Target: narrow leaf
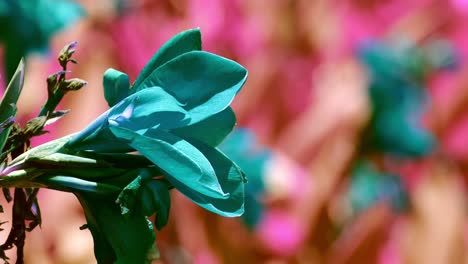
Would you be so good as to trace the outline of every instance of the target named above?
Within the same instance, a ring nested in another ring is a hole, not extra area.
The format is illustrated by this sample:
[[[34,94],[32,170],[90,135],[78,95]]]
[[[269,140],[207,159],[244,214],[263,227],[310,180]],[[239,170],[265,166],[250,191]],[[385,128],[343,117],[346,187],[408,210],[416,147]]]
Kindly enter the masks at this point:
[[[21,93],[24,81],[24,62],[25,61],[21,60],[7,87],[1,102],[0,103],[0,123],[5,122],[9,118],[16,115],[16,104]],[[0,151],[2,151],[6,143],[6,139],[7,139],[12,128],[7,128],[4,132],[0,134]]]

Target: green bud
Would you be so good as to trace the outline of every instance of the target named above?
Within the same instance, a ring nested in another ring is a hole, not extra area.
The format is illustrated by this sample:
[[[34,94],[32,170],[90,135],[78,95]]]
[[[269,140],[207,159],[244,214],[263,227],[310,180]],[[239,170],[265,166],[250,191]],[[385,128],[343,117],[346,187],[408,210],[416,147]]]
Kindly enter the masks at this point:
[[[81,79],[77,78],[73,78],[68,80],[63,81],[63,82],[60,88],[61,89],[65,91],[73,91],[78,90],[87,85],[87,82]]]
[[[24,128],[23,129],[23,134],[25,135],[32,136],[39,135],[44,133],[44,131],[42,130],[46,123],[47,119],[47,117],[45,116],[41,116],[34,118],[27,122]]]
[[[55,90],[57,85],[59,81],[59,76],[64,78],[65,74],[71,72],[69,71],[62,70],[50,75],[47,77],[47,81],[48,97],[50,98]]]
[[[74,49],[77,45],[77,42],[75,41],[63,47],[59,54],[58,59],[60,65],[65,69],[67,64],[71,59],[71,58],[75,51]]]

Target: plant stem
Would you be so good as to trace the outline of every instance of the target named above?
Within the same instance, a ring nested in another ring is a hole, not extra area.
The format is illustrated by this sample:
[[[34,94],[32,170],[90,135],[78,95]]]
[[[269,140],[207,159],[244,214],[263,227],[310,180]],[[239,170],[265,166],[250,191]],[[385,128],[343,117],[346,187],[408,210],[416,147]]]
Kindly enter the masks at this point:
[[[57,106],[64,96],[66,92],[62,90],[58,89],[53,93],[53,96],[49,98],[48,99],[47,101],[41,109],[38,115],[39,116],[45,116],[49,113],[53,112]]]
[[[16,264],[23,264],[25,237],[26,239],[26,230],[28,230],[26,226],[26,212],[30,212],[32,206],[37,200],[38,188],[32,188],[28,197],[26,189],[20,188],[14,188],[14,195],[12,223],[12,228],[5,243],[0,248],[4,251],[10,249],[15,245],[17,249],[17,259]],[[52,113],[63,98],[66,92],[66,91],[59,88],[65,79],[66,69],[66,65],[63,65],[63,70],[56,85],[55,85],[53,93],[49,94],[47,101],[41,109],[38,116],[46,116],[50,113]],[[26,139],[21,148],[18,148],[12,151],[11,155],[13,159],[23,153],[25,149],[25,147],[29,145]],[[39,215],[34,215],[38,218],[34,226],[29,228],[32,230],[40,221],[40,212]]]

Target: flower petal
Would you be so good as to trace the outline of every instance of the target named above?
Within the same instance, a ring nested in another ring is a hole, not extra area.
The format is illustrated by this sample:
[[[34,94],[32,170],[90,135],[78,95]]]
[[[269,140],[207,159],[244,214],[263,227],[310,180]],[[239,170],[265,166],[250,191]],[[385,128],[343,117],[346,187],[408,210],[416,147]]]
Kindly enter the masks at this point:
[[[186,139],[191,138],[201,141],[211,146],[216,146],[222,142],[226,137],[233,129],[236,123],[236,117],[231,107],[229,107],[224,110],[210,117],[192,125],[173,129],[171,132],[181,137]]]
[[[239,64],[231,60],[209,53],[201,51],[193,51],[182,54],[153,71],[136,89],[139,90],[155,86],[160,86],[178,100],[191,115],[190,125],[209,117],[227,108],[241,88],[245,82],[247,77],[247,70]]]
[[[168,129],[184,126],[189,123],[189,117],[185,110],[175,98],[159,87],[151,87],[131,95],[112,108],[109,114],[108,121],[117,125],[136,131],[141,130],[145,130],[153,128]]]
[[[103,78],[104,96],[110,108],[115,105],[129,95],[130,91],[130,83],[128,75],[114,69],[110,68],[104,74]]]
[[[152,128],[169,129],[184,126],[189,123],[189,118],[186,111],[182,108],[177,100],[159,87],[151,87],[131,95],[104,113],[86,128],[77,134],[67,143],[66,147],[76,151],[83,150],[92,150],[102,152],[127,152],[132,151],[126,145],[118,141],[115,137],[108,129],[110,122],[115,126],[121,126],[138,132],[142,134],[147,130]]]
[[[136,88],[150,76],[152,72],[165,63],[170,60],[184,53],[195,50],[201,50],[201,34],[199,28],[184,31],[174,36],[161,47],[145,66],[142,71],[137,78],[135,82],[133,87]]]
[[[164,131],[157,129],[148,131],[143,135],[126,128],[111,125],[110,129],[115,136],[121,140],[127,141],[128,145],[150,160],[161,169],[168,180],[176,188],[190,198],[197,193],[205,195],[208,197],[220,199],[227,199],[229,195],[224,193],[210,163],[204,155],[195,147],[186,141],[176,136]]]
[[[246,179],[241,169],[231,160],[216,148],[214,148],[202,142],[194,140],[190,140],[190,143],[202,152],[209,161],[215,171],[217,179],[221,186],[224,193],[229,194],[229,199],[213,199],[200,194],[191,199],[196,203],[206,209],[226,217],[236,217],[242,215],[244,212],[244,201],[245,197],[244,186]]]

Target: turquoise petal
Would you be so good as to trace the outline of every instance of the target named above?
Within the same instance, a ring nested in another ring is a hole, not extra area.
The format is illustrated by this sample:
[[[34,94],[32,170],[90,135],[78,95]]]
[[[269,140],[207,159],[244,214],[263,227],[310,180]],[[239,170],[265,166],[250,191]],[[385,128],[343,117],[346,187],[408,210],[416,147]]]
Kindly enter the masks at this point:
[[[152,72],[165,63],[170,60],[184,53],[195,50],[201,50],[201,35],[200,30],[197,28],[181,32],[173,37],[162,46],[155,54],[145,66],[142,71],[137,78],[137,79],[132,87],[137,88],[145,79],[149,77]]]
[[[196,148],[186,141],[176,136],[158,129],[148,131],[144,136],[126,128],[114,126],[110,126],[110,129],[115,136],[121,140],[127,141],[128,145],[150,160],[163,171],[163,173],[172,185],[190,198],[193,194],[200,193],[209,197],[220,199],[227,199],[229,194],[224,193],[214,171],[206,157]]]
[[[130,91],[130,83],[128,75],[114,69],[110,68],[104,74],[103,78],[104,96],[110,108],[115,105],[129,95]]]
[[[138,92],[127,97],[122,101],[104,113],[86,128],[77,134],[67,143],[66,147],[75,151],[84,150],[92,150],[102,152],[128,152],[132,150],[126,144],[119,141],[108,129],[110,123],[115,126],[121,126],[132,130],[137,131],[141,134],[152,128],[169,129],[184,126],[189,123],[189,118],[186,111],[182,108],[177,100],[159,87],[153,87]]]
[[[227,108],[241,88],[245,82],[247,77],[247,70],[239,64],[231,60],[209,53],[201,51],[191,51],[179,56],[153,71],[136,89],[139,90],[150,87],[160,86],[178,100],[191,115],[190,125],[196,123]]]
[[[183,138],[188,139],[192,138],[203,142],[211,146],[216,146],[220,144],[233,129],[236,123],[236,117],[231,107],[229,107],[224,110],[210,117],[192,125],[178,128],[171,130],[171,132]]]
[[[111,109],[108,119],[114,126],[121,126],[136,131],[141,130],[145,131],[152,128],[169,129],[184,126],[189,123],[189,117],[182,105],[172,96],[159,87],[152,87],[138,92],[126,98],[120,103]]]
[[[213,199],[200,194],[191,199],[202,207],[213,212],[226,217],[234,217],[241,216],[244,212],[244,184],[246,183],[246,179],[241,169],[231,160],[216,148],[214,148],[202,142],[191,140],[190,143],[203,153],[215,170],[217,179],[223,190],[223,192],[229,194],[229,199]]]

